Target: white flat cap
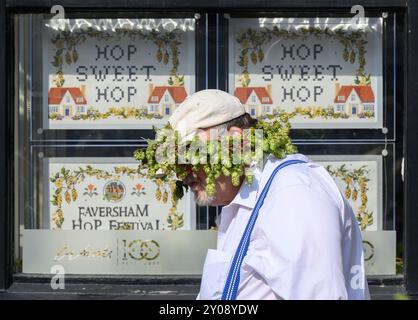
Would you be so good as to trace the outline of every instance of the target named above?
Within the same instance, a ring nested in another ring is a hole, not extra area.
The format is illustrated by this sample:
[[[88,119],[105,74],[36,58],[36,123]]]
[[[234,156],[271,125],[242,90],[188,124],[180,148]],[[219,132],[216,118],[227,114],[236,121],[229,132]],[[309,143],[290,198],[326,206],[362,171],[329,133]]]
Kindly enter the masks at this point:
[[[182,143],[192,140],[198,129],[203,129],[222,124],[246,113],[245,108],[237,97],[221,90],[213,89],[207,89],[199,91],[188,96],[178,107],[173,113],[168,121],[173,129],[179,132]]]

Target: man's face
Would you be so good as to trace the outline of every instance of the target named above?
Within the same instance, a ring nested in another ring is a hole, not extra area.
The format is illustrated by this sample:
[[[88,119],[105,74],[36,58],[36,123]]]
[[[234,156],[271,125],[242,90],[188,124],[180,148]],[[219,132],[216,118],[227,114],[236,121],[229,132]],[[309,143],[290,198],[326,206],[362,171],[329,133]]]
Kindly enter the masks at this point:
[[[195,196],[197,204],[202,206],[211,205],[209,206],[227,205],[233,200],[239,190],[240,186],[233,186],[230,177],[222,175],[215,181],[215,192],[213,196],[209,196],[205,190],[206,186],[206,173],[202,170],[195,172],[190,169],[191,165],[185,165],[188,172],[188,174],[183,182],[188,185]],[[210,140],[210,129],[201,129],[198,134],[199,138],[205,141]],[[229,135],[242,134],[242,129],[235,127],[231,127],[228,131]]]

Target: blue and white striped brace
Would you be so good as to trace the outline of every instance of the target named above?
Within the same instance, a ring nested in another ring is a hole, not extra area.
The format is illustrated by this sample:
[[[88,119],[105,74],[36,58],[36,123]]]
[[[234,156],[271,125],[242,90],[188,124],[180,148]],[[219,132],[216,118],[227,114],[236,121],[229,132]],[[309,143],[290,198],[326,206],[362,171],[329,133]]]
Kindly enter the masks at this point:
[[[237,296],[237,293],[240,280],[240,271],[243,260],[247,252],[249,245],[250,241],[250,237],[258,216],[259,210],[263,204],[274,177],[279,170],[289,165],[301,163],[306,163],[306,161],[298,160],[289,160],[278,165],[274,170],[268,180],[260,195],[252,212],[244,232],[237,249],[228,273],[228,275],[221,299],[222,300],[235,300]]]

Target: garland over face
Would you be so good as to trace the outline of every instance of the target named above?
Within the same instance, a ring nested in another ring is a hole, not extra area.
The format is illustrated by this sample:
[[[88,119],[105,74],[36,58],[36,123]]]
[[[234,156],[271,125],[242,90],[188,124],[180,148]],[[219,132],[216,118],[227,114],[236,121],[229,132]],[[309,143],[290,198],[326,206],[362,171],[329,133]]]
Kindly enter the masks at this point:
[[[233,186],[239,186],[242,176],[245,176],[245,182],[251,184],[253,179],[253,174],[249,167],[262,162],[264,153],[271,154],[280,159],[298,151],[289,138],[290,125],[289,116],[283,112],[278,115],[271,116],[268,120],[259,120],[253,128],[243,130],[243,134],[231,136],[223,133],[219,134],[213,139],[212,130],[209,141],[205,141],[196,136],[188,143],[181,143],[180,135],[169,126],[156,130],[156,140],[148,140],[148,145],[146,149],[139,149],[134,152],[134,158],[140,162],[139,169],[149,179],[174,185],[173,200],[176,201],[184,196],[184,190],[189,188],[182,182],[191,171],[197,172],[203,170],[206,176],[206,183],[205,190],[210,197],[215,193],[215,181],[222,175],[230,177]]]

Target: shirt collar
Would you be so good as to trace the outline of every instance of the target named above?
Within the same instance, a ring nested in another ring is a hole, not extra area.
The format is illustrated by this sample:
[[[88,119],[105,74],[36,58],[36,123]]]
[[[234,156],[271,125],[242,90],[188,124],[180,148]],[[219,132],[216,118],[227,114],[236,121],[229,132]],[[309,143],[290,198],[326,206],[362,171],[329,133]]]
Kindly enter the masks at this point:
[[[308,162],[311,162],[311,160],[303,154],[298,153],[296,154],[289,155],[284,159],[277,159],[274,155],[270,154],[264,156],[262,168],[258,167],[254,164],[249,168],[253,170],[254,177],[252,184],[248,184],[244,181],[241,186],[236,196],[228,205],[224,206],[224,208],[228,207],[235,204],[236,205],[244,206],[253,209],[255,205],[256,201],[257,195],[258,190],[262,188],[264,184],[278,164],[286,160],[296,159]]]

